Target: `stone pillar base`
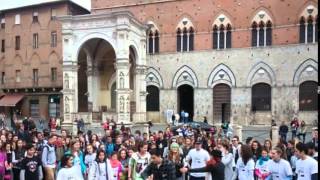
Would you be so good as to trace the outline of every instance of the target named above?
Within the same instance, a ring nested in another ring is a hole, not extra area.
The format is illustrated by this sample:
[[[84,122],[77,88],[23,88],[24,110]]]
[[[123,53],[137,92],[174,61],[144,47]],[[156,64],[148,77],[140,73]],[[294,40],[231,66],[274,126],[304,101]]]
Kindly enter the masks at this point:
[[[234,135],[237,135],[238,136],[240,141],[242,141],[242,126],[240,125],[235,125],[235,129],[234,127],[235,130]]]
[[[272,144],[275,145],[278,143],[279,139],[279,127],[277,126],[272,126],[271,131],[272,129]]]

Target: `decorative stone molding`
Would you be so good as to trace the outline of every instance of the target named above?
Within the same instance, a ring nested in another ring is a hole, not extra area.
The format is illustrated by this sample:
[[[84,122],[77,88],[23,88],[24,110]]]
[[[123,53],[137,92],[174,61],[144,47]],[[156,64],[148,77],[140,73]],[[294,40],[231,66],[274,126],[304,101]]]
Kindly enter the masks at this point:
[[[300,15],[300,17],[303,17],[307,19],[310,15],[314,20],[317,16],[318,14],[318,8],[315,6],[311,4],[307,6]]]
[[[207,84],[209,88],[213,88],[216,85],[222,83],[229,85],[231,87],[235,87],[236,85],[236,80],[234,74],[229,67],[224,64],[218,64],[220,65],[216,66],[210,74],[208,79],[208,83]]]
[[[276,78],[275,73],[269,65],[261,61],[262,62],[259,62],[251,68],[247,78],[247,86],[250,87],[255,84],[258,83],[266,83],[272,85],[270,86],[274,86],[276,83]]]
[[[151,67],[147,69],[146,82],[147,86],[152,85],[153,85],[159,88],[159,89],[163,88],[163,80],[160,74],[157,70],[152,67]]]
[[[308,59],[299,65],[294,74],[293,81],[293,85],[295,86],[299,86],[301,82],[307,81],[309,80],[318,82],[317,76],[318,78],[318,62],[317,62],[313,59]]]
[[[273,22],[271,17],[265,10],[261,10],[253,17],[252,22],[252,23],[254,22],[258,23],[263,22],[265,25],[268,21]]]
[[[194,28],[194,26],[192,22],[187,18],[186,17],[182,19],[178,24],[176,28],[177,29],[181,28],[179,29],[183,30],[185,27],[188,31],[189,28]]]
[[[222,24],[225,28],[228,24],[232,25],[230,20],[226,15],[222,14],[220,14],[214,21],[212,27],[216,25],[218,27],[220,27]]]
[[[175,88],[176,88],[184,84],[187,84],[193,87],[194,88],[198,87],[198,79],[195,73],[189,66],[185,65],[178,69],[178,70],[175,74],[173,80],[172,87]]]

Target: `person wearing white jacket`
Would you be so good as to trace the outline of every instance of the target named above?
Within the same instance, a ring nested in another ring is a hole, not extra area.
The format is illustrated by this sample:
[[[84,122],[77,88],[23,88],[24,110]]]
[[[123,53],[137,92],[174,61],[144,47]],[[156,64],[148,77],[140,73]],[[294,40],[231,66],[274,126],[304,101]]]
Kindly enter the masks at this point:
[[[106,157],[105,151],[101,150],[100,149],[97,153],[97,157],[95,161],[92,164],[89,170],[88,176],[88,180],[109,180],[113,178],[113,173],[112,168],[110,162]]]
[[[224,165],[225,165],[224,172],[225,176],[224,180],[232,180],[233,178],[234,170],[233,172],[234,160],[233,154],[229,151],[230,147],[229,145],[229,141],[223,141],[221,145],[218,145],[220,150],[222,153],[222,158],[221,160]]]

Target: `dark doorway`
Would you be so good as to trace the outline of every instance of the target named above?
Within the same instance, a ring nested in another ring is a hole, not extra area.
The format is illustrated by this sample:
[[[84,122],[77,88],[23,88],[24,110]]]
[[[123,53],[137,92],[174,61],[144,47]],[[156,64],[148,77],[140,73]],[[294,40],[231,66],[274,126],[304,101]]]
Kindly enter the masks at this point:
[[[188,85],[182,85],[178,87],[178,105],[179,115],[181,111],[184,110],[184,111],[189,113],[189,119],[193,120],[194,110],[194,91],[192,86]]]
[[[230,115],[231,93],[231,89],[228,85],[224,84],[217,84],[213,89],[213,115],[214,123],[216,123],[221,121],[222,123],[226,121],[230,121]]]
[[[78,72],[78,112],[88,112],[88,93],[87,74],[85,73],[83,73],[87,71],[87,60],[84,51],[81,51],[79,57],[80,55],[78,62],[79,67]]]

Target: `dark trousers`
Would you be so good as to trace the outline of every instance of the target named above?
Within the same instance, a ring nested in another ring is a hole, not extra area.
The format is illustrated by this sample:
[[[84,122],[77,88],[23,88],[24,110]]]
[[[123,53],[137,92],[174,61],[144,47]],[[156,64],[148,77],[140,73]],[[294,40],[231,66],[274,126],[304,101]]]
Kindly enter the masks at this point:
[[[20,169],[14,168],[13,169],[13,179],[16,180],[20,180]]]
[[[280,132],[280,138],[286,142],[287,134],[288,133],[284,133]]]
[[[302,137],[303,140],[302,140],[304,144],[305,142],[306,133],[299,133],[297,137],[298,137],[299,140],[301,140],[301,135]]]
[[[205,177],[194,177],[190,175],[190,176],[189,180],[205,180]]]

